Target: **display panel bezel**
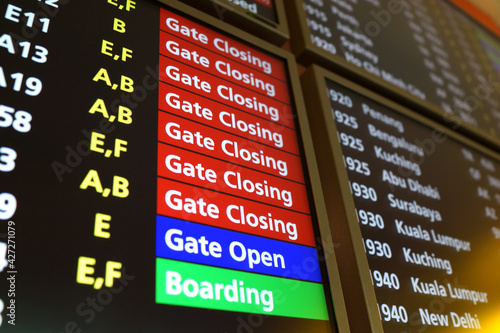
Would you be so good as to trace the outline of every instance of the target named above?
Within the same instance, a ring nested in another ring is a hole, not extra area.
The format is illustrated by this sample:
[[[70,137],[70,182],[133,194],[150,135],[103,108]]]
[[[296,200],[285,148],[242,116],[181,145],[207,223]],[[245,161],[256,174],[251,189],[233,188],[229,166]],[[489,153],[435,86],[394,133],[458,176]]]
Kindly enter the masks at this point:
[[[261,15],[253,13],[238,5],[228,0],[179,0],[182,2],[188,4],[209,14],[225,22],[233,25],[245,31],[247,31],[273,44],[280,46],[290,39],[289,28],[285,10],[284,0],[273,0],[274,4],[274,10],[276,17],[276,23]],[[161,0],[157,0],[161,2],[167,3],[167,1]]]

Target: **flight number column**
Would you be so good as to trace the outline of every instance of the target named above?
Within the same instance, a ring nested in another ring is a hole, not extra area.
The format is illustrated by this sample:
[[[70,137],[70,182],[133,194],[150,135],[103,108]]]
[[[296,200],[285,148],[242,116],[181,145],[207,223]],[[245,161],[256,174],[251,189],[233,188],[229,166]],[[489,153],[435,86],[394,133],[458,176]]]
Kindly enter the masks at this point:
[[[32,114],[35,110],[24,110],[25,99],[39,99],[42,95],[43,85],[42,80],[37,77],[36,68],[40,68],[47,62],[49,51],[46,47],[36,44],[36,39],[29,40],[12,32],[5,33],[0,37],[1,45],[1,50],[5,60],[10,59],[23,60],[20,64],[28,63],[36,66],[26,66],[22,68],[34,68],[35,72],[24,73],[14,66],[10,67],[0,63],[0,90],[6,95],[13,96],[7,101],[12,101],[9,105],[0,103],[0,123],[1,131],[11,137],[28,136],[31,129]],[[30,6],[22,7],[8,3],[3,14],[2,23],[11,27],[12,31],[23,31],[23,29],[40,27],[40,33],[49,34],[50,19],[37,15],[29,10]],[[7,174],[15,171],[18,154],[17,147],[0,146],[0,172]],[[0,220],[7,220],[14,216],[17,208],[17,202],[15,194],[4,192],[0,194]]]
[[[319,47],[333,54],[337,54],[337,49],[335,45],[331,28],[332,24],[329,20],[329,16],[326,14],[327,8],[323,0],[303,0],[303,8],[307,15],[307,23],[311,31],[311,35],[310,36],[313,43]]]
[[[29,140],[33,117],[39,110],[32,108],[43,99],[43,83],[39,76],[46,70],[46,64],[49,58],[49,50],[37,37],[50,35],[51,19],[39,11],[35,11],[37,1],[28,1],[22,4],[8,2],[2,6],[0,21],[4,30],[0,38],[0,56],[4,59],[0,63],[0,91],[3,97],[0,103],[0,132],[3,139],[0,143],[0,179],[5,180],[0,182],[0,218],[0,220],[6,221],[2,230],[6,235],[5,242],[0,242],[0,273],[4,272],[0,277],[6,280],[7,290],[1,292],[7,297],[0,300],[0,326],[16,325],[16,295],[18,266],[16,260],[16,223],[23,222],[11,220],[23,207],[18,207],[18,188],[4,188],[5,184],[12,184],[14,179],[19,175],[18,168],[24,169],[28,165],[19,165],[19,161],[26,161],[31,152],[20,143],[24,140]],[[58,9],[56,3],[47,5]]]
[[[381,129],[376,121],[372,122],[368,121],[366,115],[376,111],[369,105],[364,103],[355,103],[356,99],[351,97],[347,91],[336,87],[327,85],[332,108],[332,113],[337,125],[337,136],[343,152],[343,161],[349,176],[349,187],[355,203],[357,217],[363,236],[363,246],[370,264],[370,272],[373,284],[377,289],[381,288],[399,291],[403,282],[398,272],[391,268],[394,257],[398,256],[397,251],[397,243],[394,243],[388,235],[392,227],[384,205],[386,201],[384,187],[380,186],[380,174],[383,181],[399,178],[396,166],[389,164],[383,167],[373,159],[374,155],[383,158],[394,153],[386,149],[385,143],[377,143],[377,139],[367,139],[367,132],[375,133]],[[409,314],[405,305],[397,298],[390,300],[384,297],[377,300],[382,321],[390,321],[396,323],[407,323],[409,319]],[[399,133],[404,133],[404,127],[400,123],[394,122],[396,129]],[[389,187],[394,191],[397,187],[396,181]]]

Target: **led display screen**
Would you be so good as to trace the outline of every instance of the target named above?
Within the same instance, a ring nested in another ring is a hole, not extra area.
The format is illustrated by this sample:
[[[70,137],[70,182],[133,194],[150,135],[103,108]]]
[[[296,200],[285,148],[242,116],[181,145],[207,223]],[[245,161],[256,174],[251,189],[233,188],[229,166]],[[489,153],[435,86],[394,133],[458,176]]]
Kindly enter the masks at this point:
[[[315,61],[320,61],[312,55],[319,55],[324,66],[329,62],[348,70],[349,74],[368,78],[391,93],[396,92],[415,103],[426,105],[421,111],[430,114],[427,109],[431,108],[439,120],[449,122],[445,117],[454,116],[453,124],[493,140],[498,141],[500,130],[500,92],[499,88],[500,54],[500,39],[481,26],[446,1],[402,0],[371,0],[349,1],[301,0],[296,2],[296,9],[300,14],[306,53]],[[302,52],[299,46],[297,52]]]
[[[339,176],[343,199],[358,263],[365,282],[364,288],[376,294],[376,304],[370,304],[375,315],[379,315],[385,332],[461,332],[466,329],[495,333],[499,326],[500,292],[498,288],[500,237],[499,217],[500,197],[500,163],[498,157],[478,146],[408,112],[396,105],[325,71],[315,71],[325,108],[311,111],[310,119],[317,119],[312,131],[325,148],[317,157],[326,161],[334,157],[337,173],[331,163],[324,162],[320,172],[323,179]],[[339,223],[341,213],[331,210],[331,224]],[[332,197],[331,193],[339,189],[330,188],[324,189],[326,198]]]
[[[0,71],[0,228],[1,329],[23,332],[109,332],[114,330],[136,332],[272,332],[279,330],[327,332],[334,330],[327,278],[319,258],[318,236],[298,125],[292,79],[295,73],[288,68],[291,55],[261,43],[247,41],[207,22],[206,15],[185,13],[190,8],[173,0],[169,7],[153,1],[123,0],[91,1],[59,0],[28,1],[12,0],[1,2]]]

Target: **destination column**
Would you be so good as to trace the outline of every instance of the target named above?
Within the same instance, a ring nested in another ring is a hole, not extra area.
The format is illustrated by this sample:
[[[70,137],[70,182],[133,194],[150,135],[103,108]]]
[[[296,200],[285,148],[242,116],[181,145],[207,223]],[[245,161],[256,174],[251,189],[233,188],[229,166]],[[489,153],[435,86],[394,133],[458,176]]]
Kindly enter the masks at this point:
[[[156,254],[157,258],[156,303],[316,319],[328,319],[317,255],[292,108],[285,64],[282,60],[166,10],[162,10],[160,40],[160,83],[158,125],[158,177]],[[305,309],[301,306],[306,298],[311,306]]]

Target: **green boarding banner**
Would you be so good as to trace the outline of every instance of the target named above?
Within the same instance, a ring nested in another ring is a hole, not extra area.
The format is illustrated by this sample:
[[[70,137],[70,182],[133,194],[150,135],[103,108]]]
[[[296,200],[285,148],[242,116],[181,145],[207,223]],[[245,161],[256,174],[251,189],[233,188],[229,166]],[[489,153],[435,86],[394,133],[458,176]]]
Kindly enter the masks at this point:
[[[156,258],[156,303],[222,310],[312,319],[325,320],[329,319],[326,306],[324,289],[322,284],[256,274],[213,267],[159,258]]]

